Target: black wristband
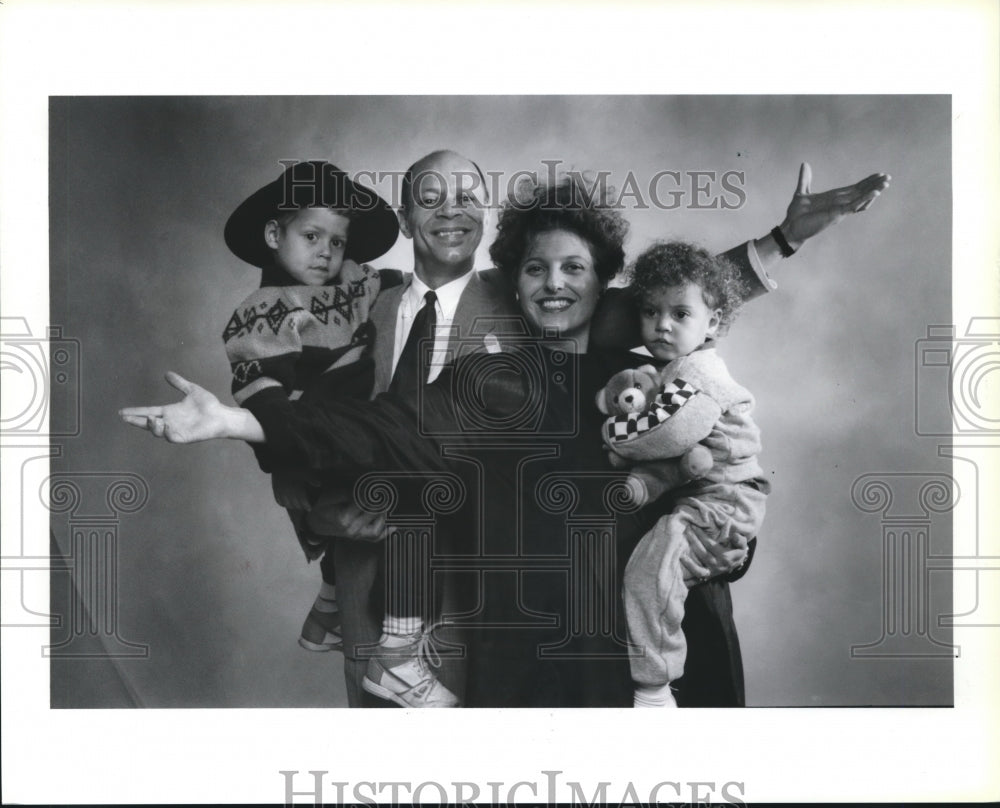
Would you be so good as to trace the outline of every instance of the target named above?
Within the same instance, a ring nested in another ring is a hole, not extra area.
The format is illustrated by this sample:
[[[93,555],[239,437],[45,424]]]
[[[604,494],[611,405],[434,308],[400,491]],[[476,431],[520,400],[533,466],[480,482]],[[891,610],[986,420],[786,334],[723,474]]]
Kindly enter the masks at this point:
[[[781,253],[782,257],[786,258],[792,256],[797,251],[791,247],[780,228],[780,226],[775,226],[770,232],[778,246]]]

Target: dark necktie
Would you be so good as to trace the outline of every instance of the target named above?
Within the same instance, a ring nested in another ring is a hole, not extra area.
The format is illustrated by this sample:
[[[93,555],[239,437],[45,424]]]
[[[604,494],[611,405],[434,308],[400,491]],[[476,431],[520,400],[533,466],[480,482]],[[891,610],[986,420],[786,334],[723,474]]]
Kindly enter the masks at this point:
[[[424,378],[420,379],[421,362],[420,361],[420,344],[433,344],[424,341],[434,339],[437,321],[436,314],[436,293],[430,290],[424,294],[424,304],[415,317],[406,342],[400,356],[388,392],[398,395],[414,394],[419,384],[425,383],[429,366],[424,367]]]

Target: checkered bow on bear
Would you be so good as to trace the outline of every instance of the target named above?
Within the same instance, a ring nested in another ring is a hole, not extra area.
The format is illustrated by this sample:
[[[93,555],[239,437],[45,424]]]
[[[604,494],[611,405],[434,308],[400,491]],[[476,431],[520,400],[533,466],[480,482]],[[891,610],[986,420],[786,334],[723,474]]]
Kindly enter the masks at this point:
[[[632,413],[609,417],[606,421],[608,439],[612,442],[621,442],[629,440],[652,429],[665,421],[689,401],[697,392],[695,387],[681,378],[677,378],[664,384],[657,392],[652,402],[644,412]]]

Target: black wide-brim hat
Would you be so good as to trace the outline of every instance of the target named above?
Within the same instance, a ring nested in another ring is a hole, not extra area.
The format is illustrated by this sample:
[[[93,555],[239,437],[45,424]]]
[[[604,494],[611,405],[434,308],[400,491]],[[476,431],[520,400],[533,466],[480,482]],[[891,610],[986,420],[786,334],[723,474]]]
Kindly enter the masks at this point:
[[[375,192],[352,181],[347,174],[332,164],[324,161],[302,161],[290,166],[274,181],[256,191],[236,208],[225,225],[224,238],[229,249],[239,258],[258,267],[271,265],[273,252],[264,242],[265,223],[286,213],[308,207],[325,207],[346,212],[350,219],[345,257],[360,263],[373,260],[390,250],[398,236],[399,228],[396,216],[386,201]]]

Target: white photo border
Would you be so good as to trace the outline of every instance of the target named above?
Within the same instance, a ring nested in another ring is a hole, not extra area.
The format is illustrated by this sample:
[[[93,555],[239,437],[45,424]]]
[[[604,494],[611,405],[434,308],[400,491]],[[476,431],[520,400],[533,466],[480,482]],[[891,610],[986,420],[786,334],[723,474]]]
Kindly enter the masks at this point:
[[[1000,314],[997,273],[1000,170],[998,127],[998,6],[991,2],[679,5],[570,3],[321,4],[317,3],[52,3],[5,0],[0,5],[0,117],[2,128],[0,264],[3,314],[21,316],[41,330],[48,321],[46,208],[48,200],[48,97],[55,95],[172,95],[614,93],[933,93],[953,97],[953,323]],[[744,801],[869,800],[979,800],[1000,798],[998,696],[1000,649],[995,629],[957,629],[954,709],[773,709],[678,712],[667,734],[656,711],[451,711],[444,715],[389,711],[217,710],[50,710],[45,629],[3,628],[3,798],[8,802],[282,802],[284,770],[329,772],[324,781],[475,782],[505,781],[545,784],[545,771],[560,771],[559,782],[610,783],[615,800],[631,782],[640,796],[660,781],[744,784],[732,793]],[[302,67],[293,83],[265,57],[276,28],[293,16],[303,21]],[[330,50],[311,46],[325,29],[357,70],[329,69]],[[955,536],[968,529],[975,514],[956,510]],[[410,69],[416,57],[440,65],[434,72]],[[683,72],[664,75],[665,53]],[[3,512],[4,534],[20,514]],[[747,59],[730,62],[729,42]]]

